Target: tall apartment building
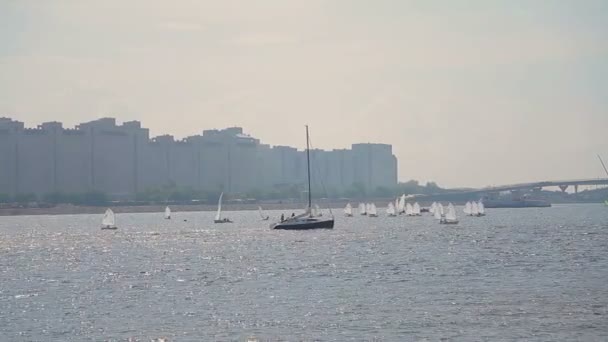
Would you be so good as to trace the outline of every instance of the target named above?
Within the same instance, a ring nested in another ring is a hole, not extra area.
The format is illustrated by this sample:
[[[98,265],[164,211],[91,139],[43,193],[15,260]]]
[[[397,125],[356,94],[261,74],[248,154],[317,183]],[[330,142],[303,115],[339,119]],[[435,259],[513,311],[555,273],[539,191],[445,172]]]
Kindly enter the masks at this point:
[[[205,130],[202,134],[176,141],[173,136],[165,135],[150,139],[148,130],[135,121],[117,125],[114,118],[105,118],[80,124],[73,129],[66,129],[58,122],[44,123],[33,129],[25,128],[23,123],[6,118],[0,118],[0,193],[12,195],[31,193],[41,195],[54,192],[78,193],[93,190],[101,191],[116,199],[127,199],[146,189],[171,184],[182,188],[239,193],[280,185],[303,184],[306,179],[306,153],[293,147],[264,145],[237,126],[220,130]],[[326,151],[311,150],[313,187],[322,184],[330,190],[342,190],[360,182],[368,191],[380,186],[391,187],[397,185],[397,163],[390,144],[354,144],[351,149]]]

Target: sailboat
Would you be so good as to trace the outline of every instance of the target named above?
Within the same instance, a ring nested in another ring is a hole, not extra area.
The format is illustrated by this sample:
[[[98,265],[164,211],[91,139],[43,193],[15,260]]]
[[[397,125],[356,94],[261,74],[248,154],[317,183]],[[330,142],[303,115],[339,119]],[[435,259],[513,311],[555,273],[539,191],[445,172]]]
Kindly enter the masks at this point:
[[[449,203],[447,211],[445,215],[440,221],[441,224],[458,224],[458,220],[456,216],[456,212],[454,206],[450,203]]]
[[[168,206],[165,208],[164,217],[166,219],[171,219],[171,211],[169,207]]]
[[[478,216],[485,216],[485,207],[482,201],[480,199],[477,204],[478,210]]]
[[[313,217],[311,210],[312,206],[312,200],[310,166],[310,151],[308,127],[306,125],[306,149],[308,192],[308,204],[307,209],[304,213],[283,221],[271,224],[270,228],[275,229],[296,230],[319,229],[333,229],[334,225],[334,217],[326,218],[319,218]]]
[[[374,203],[370,203],[369,205],[368,214],[369,217],[378,217],[377,210],[377,209]]]
[[[264,215],[263,211],[261,206],[258,206],[258,211],[261,218],[261,219],[265,221],[269,219],[269,216],[268,215]]]
[[[386,210],[387,215],[390,217],[392,217],[396,216],[396,212],[394,204],[391,202],[390,201]]]
[[[480,216],[478,207],[477,202],[473,201],[472,203],[471,201],[471,216]]]
[[[464,207],[463,210],[463,211],[465,214],[470,216],[472,212],[472,209],[471,202],[467,202]]]
[[[398,202],[397,210],[398,214],[403,214],[405,211],[405,195],[403,194],[399,199],[399,204]]]
[[[347,203],[346,207],[344,209],[344,213],[346,217],[351,217],[353,216],[352,211],[352,207],[350,203]]]
[[[115,224],[115,216],[113,212],[109,207],[105,212],[102,221],[102,225],[101,229],[103,230],[107,229],[112,230],[118,229],[117,228]]]
[[[360,203],[359,206],[359,211],[360,215],[367,215],[366,205],[364,203]]]
[[[430,207],[429,210],[430,213],[433,214],[435,213],[437,207],[437,203],[435,202],[433,202]]]
[[[412,205],[409,203],[406,204],[405,215],[408,216],[414,216],[414,213]]]
[[[412,210],[413,216],[421,216],[421,209],[419,204],[417,203],[419,202],[415,202],[413,206],[413,212]]]
[[[438,205],[435,205],[437,203],[432,203],[436,206],[434,206],[433,211],[434,218],[440,221],[443,219],[443,214]]]
[[[223,191],[220,195],[218,202],[218,207],[216,215],[214,221],[214,223],[232,223],[232,221],[230,219],[226,218],[221,219],[221,207],[223,195]]]

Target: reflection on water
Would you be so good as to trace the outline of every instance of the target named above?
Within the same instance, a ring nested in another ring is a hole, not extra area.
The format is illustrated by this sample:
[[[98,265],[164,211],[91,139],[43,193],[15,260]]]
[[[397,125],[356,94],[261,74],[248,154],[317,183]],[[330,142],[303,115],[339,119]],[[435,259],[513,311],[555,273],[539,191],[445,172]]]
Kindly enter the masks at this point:
[[[117,214],[118,231],[100,231],[101,215],[0,217],[0,341],[43,340],[145,340],[164,338],[171,340],[277,340],[397,340],[405,335],[408,339],[513,340],[605,340],[608,333],[608,208],[598,205],[575,205],[538,209],[495,209],[482,218],[462,217],[459,226],[440,226],[429,215],[420,217],[337,217],[335,229],[301,232],[268,230],[269,221],[260,221],[257,211],[229,213],[235,224],[212,224],[214,213],[173,212],[173,220],[163,220],[163,214]],[[281,215],[279,211],[268,213],[273,219]]]

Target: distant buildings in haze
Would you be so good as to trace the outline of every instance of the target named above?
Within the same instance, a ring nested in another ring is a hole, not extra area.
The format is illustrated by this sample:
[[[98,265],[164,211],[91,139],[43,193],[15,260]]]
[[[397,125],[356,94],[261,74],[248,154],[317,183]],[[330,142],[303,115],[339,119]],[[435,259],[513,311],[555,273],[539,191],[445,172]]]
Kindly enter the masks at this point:
[[[149,131],[136,121],[126,122],[117,126],[114,118],[104,118],[80,124],[74,129],[65,129],[60,122],[46,122],[34,129],[25,128],[23,123],[7,118],[0,118],[0,193],[12,195],[34,193],[40,195],[57,192],[78,193],[94,190],[103,192],[115,199],[130,199],[137,193],[150,188],[173,184],[181,188],[210,191],[224,191],[230,193],[246,193],[252,190],[269,188],[280,185],[304,184],[306,177],[305,152],[292,147],[261,144],[259,140],[243,133],[242,128],[235,127],[218,130],[205,130],[202,135],[191,136],[177,142],[170,134],[149,139]],[[392,146],[385,144],[353,144],[352,148],[327,151],[311,150],[313,184],[318,186],[322,183],[330,191],[343,191],[356,183],[370,191],[380,187],[390,188],[397,185],[397,161],[392,152]]]

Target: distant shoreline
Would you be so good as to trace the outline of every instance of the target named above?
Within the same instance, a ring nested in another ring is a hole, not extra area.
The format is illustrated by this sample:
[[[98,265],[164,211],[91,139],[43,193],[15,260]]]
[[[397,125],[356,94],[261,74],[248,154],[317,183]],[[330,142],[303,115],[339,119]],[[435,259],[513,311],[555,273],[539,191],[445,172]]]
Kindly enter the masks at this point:
[[[101,214],[109,207],[116,213],[149,213],[164,212],[165,205],[118,206],[88,206],[64,205],[58,205],[54,207],[44,208],[6,208],[0,209],[0,216],[61,215],[100,214]],[[258,210],[258,206],[261,205],[264,210],[302,210],[306,204],[298,203],[272,203],[274,204],[222,204],[222,211]],[[215,205],[168,205],[173,212],[215,211],[218,207]],[[333,209],[339,209],[344,207],[345,203],[335,202],[337,203],[329,203],[329,207]],[[329,208],[327,203],[319,204],[322,209]]]

